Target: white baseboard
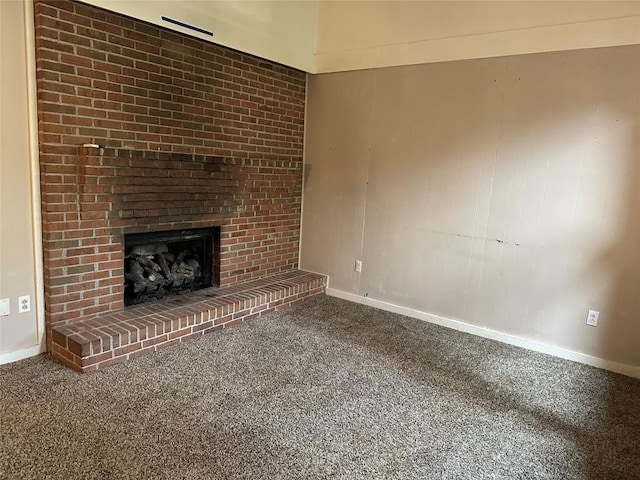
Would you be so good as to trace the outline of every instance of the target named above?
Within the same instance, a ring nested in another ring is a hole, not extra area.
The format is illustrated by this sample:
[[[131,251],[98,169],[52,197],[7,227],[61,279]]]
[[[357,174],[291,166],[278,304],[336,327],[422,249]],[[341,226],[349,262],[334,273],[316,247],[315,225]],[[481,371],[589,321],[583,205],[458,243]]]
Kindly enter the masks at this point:
[[[464,332],[542,353],[592,366],[640,379],[640,367],[618,363],[555,346],[537,342],[532,340],[455,320],[390,303],[358,295],[332,288],[326,288],[326,294],[335,297],[377,308],[394,313],[425,321]]]
[[[16,351],[0,354],[0,365],[10,363],[27,358],[37,355],[43,352],[44,348],[39,345],[37,345]]]

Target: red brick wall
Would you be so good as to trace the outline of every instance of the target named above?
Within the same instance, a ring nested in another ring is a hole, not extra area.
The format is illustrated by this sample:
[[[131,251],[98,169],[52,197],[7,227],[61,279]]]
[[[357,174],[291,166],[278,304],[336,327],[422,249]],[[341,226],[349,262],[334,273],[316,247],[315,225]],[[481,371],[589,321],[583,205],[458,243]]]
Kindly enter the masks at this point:
[[[79,3],[68,1],[35,1],[36,48],[45,278],[46,319],[47,326],[122,308],[123,234],[135,232],[221,225],[221,283],[226,285],[297,267],[301,200],[305,73]],[[84,143],[106,144],[105,152],[80,147]]]

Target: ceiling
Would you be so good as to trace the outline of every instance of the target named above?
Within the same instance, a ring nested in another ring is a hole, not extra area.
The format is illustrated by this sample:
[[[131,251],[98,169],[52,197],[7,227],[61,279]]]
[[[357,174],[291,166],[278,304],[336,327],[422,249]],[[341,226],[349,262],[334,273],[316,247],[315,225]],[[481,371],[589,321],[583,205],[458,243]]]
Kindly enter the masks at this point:
[[[396,0],[368,1],[198,0],[170,1],[84,0],[91,4],[313,73],[319,73],[476,58],[621,45],[640,44],[640,1],[410,1]],[[163,17],[210,32],[212,35],[166,21]]]

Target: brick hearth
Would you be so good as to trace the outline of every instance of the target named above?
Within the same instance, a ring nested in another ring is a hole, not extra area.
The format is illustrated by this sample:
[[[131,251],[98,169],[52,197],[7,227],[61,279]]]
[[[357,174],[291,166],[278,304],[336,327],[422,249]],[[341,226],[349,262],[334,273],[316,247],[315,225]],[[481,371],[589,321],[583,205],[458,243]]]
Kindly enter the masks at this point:
[[[52,351],[58,360],[77,371],[86,372],[137,357],[220,329],[229,327],[273,311],[285,308],[294,303],[325,292],[326,276],[296,270],[228,287],[205,289],[166,301],[131,307],[125,311],[54,327]]]

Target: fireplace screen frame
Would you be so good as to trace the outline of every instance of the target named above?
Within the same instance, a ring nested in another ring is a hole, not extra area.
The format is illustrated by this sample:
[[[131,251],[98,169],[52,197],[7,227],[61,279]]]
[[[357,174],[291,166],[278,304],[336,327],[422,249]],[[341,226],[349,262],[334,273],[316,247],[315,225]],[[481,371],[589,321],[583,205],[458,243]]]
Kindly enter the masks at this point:
[[[210,265],[211,268],[203,268],[199,289],[220,286],[220,226],[199,228],[168,230],[153,232],[132,233],[124,235],[124,268],[126,273],[126,263],[132,249],[136,247],[168,244],[175,244],[198,241],[202,241],[204,245],[201,251],[203,265]],[[128,299],[127,284],[125,280],[123,294],[125,308],[143,304],[153,301],[161,301],[175,296],[175,294],[168,294],[159,300],[151,298],[139,302]]]

